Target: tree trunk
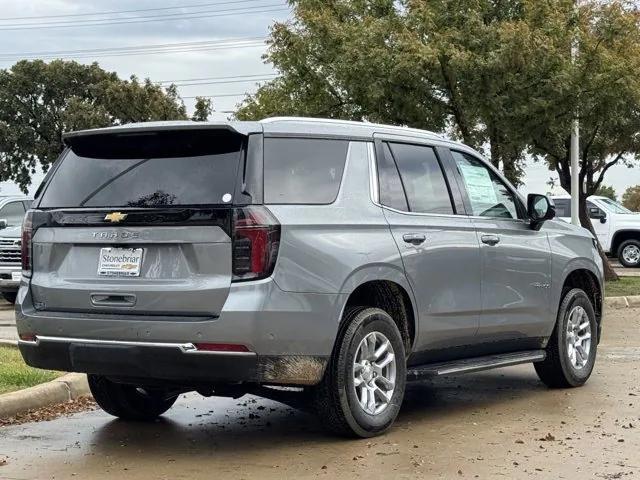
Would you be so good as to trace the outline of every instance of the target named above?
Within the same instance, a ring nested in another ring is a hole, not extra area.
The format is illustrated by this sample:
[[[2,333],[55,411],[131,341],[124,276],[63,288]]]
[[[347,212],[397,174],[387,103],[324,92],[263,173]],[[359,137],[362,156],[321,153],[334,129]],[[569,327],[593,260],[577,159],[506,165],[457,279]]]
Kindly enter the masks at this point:
[[[596,243],[599,254],[603,262],[605,280],[610,281],[616,281],[620,279],[617,274],[613,269],[597,237],[587,210],[586,196],[581,193],[579,200],[579,219],[582,227],[586,228],[593,234],[596,239]]]

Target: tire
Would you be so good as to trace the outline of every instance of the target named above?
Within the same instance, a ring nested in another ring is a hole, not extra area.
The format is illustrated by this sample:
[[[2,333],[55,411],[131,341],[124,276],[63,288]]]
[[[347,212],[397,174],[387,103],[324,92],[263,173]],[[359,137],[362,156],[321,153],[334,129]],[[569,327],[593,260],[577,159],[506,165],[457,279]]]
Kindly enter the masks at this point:
[[[592,372],[595,364],[598,340],[596,316],[592,303],[584,291],[580,289],[573,289],[566,292],[561,302],[555,327],[547,346],[545,360],[534,364],[536,372],[541,381],[551,388],[568,388],[581,386],[586,383]],[[571,334],[567,331],[572,319],[581,326],[587,323],[589,331],[587,332],[587,325],[583,328],[578,327],[578,333],[580,337],[586,337],[586,333],[590,333],[588,351],[586,355],[586,342],[581,342],[579,348],[570,347],[571,340],[575,335],[575,329],[571,328]],[[582,361],[583,365],[577,366],[573,360],[571,353],[572,349],[578,362]]]
[[[2,295],[4,299],[8,302],[12,304],[15,304],[17,296],[17,292],[2,292]]]
[[[343,316],[342,327],[322,382],[312,391],[316,411],[321,421],[330,431],[344,436],[366,438],[381,434],[391,426],[397,417],[404,395],[406,380],[406,358],[403,340],[397,326],[389,314],[378,308],[357,307],[346,310]],[[374,361],[375,355],[366,355],[373,350],[380,351],[386,339],[391,346]],[[366,398],[370,399],[373,394],[374,404],[368,403],[364,408],[360,403],[359,394],[366,390]],[[389,384],[383,380],[394,377],[393,390],[389,390]],[[373,340],[375,346],[371,348],[363,343],[364,339]],[[394,360],[380,368],[391,352]],[[355,361],[364,366],[356,371]],[[388,396],[388,402],[384,402],[380,395]],[[368,412],[365,407],[371,408],[374,413]],[[368,388],[378,388],[374,393]],[[376,407],[377,401],[382,404]]]
[[[640,267],[640,241],[636,240],[627,240],[620,245],[618,252],[618,258],[621,264],[625,267],[629,268],[633,268]]]
[[[142,421],[152,421],[167,411],[176,401],[178,395],[167,395],[166,391],[159,389],[144,389],[131,385],[115,383],[103,376],[88,374],[88,381],[91,392],[96,402],[103,410],[111,415],[125,420]]]

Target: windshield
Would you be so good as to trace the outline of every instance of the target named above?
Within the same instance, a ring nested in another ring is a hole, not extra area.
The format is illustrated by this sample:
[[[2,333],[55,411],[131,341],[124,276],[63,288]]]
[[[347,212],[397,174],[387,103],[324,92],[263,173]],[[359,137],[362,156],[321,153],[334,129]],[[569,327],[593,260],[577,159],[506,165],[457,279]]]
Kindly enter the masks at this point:
[[[603,198],[599,200],[606,205],[608,207],[615,213],[620,214],[628,214],[635,213],[625,207],[621,204],[613,200],[607,198]]]

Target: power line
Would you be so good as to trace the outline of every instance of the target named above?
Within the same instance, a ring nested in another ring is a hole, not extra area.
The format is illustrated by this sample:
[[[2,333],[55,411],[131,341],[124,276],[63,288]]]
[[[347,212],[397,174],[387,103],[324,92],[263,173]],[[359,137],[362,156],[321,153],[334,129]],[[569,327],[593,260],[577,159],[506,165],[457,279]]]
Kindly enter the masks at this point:
[[[156,83],[164,84],[168,83],[189,82],[198,81],[221,80],[226,80],[243,78],[254,77],[277,76],[277,73],[263,73],[259,74],[254,74],[226,76],[210,77],[192,78],[186,79],[182,79],[164,80],[153,82]]]
[[[126,51],[106,53],[65,54],[24,56],[18,57],[14,56],[8,57],[0,57],[0,61],[13,61],[19,59],[38,59],[75,58],[89,58],[94,59],[98,58],[158,54],[201,52],[228,49],[249,48],[264,47],[264,41],[254,41],[250,42],[221,44],[180,47],[156,49],[141,49],[134,51]]]
[[[68,56],[72,56],[80,54],[122,53],[133,51],[143,51],[149,49],[154,50],[158,49],[194,46],[210,46],[237,43],[264,41],[266,37],[241,37],[237,38],[231,38],[215,40],[211,40],[187,42],[180,42],[160,44],[129,46],[88,49],[72,50],[42,51],[9,53],[0,53],[0,57],[33,57],[61,55]]]
[[[247,95],[251,94],[249,92],[246,92],[242,93],[225,94],[215,95],[208,95],[186,96],[181,96],[182,99],[209,98],[215,98],[234,97],[238,97]]]
[[[113,11],[86,13],[69,14],[49,15],[36,16],[14,17],[4,18],[0,19],[0,22],[18,20],[29,20],[53,18],[81,17],[88,16],[117,15],[125,13],[132,13],[154,11],[162,11],[179,9],[194,8],[213,6],[217,6],[229,4],[237,4],[253,2],[258,0],[233,0],[231,1],[206,3],[183,5],[171,7],[161,7],[140,9]]]
[[[196,19],[219,17],[242,14],[249,15],[263,13],[271,13],[289,11],[288,7],[281,8],[278,2],[278,6],[262,5],[253,8],[264,7],[266,8],[261,10],[247,9],[239,9],[219,10],[215,13],[209,14],[201,14],[207,12],[191,12],[187,14],[167,15],[160,18],[139,19],[120,21],[111,21],[99,23],[87,23],[35,24],[13,24],[0,26],[0,31],[23,30],[44,29],[51,28],[84,27],[103,26],[123,24],[145,23],[161,21],[166,21]]]
[[[178,87],[193,86],[205,85],[224,84],[241,83],[256,82],[268,80],[272,80],[276,77],[270,76],[272,77],[267,77],[248,79],[224,80],[201,82],[179,83],[174,83],[172,84]],[[165,87],[169,84],[164,84]]]

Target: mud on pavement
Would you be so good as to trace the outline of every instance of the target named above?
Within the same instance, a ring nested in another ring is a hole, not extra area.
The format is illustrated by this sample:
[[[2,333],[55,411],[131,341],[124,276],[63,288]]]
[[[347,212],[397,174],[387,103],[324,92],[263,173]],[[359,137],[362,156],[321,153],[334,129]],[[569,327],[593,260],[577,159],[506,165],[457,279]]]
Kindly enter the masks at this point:
[[[609,311],[594,375],[585,387],[572,390],[548,390],[538,381],[530,365],[413,385],[409,390],[398,421],[389,434],[369,440],[346,440],[328,436],[314,417],[269,401],[247,396],[239,400],[206,399],[193,395],[184,396],[163,419],[150,425],[117,422],[98,410],[55,420],[0,428],[0,468],[1,479],[89,478],[94,479],[190,479],[231,478],[235,479],[332,478],[485,478],[595,479],[640,478],[640,309]]]

